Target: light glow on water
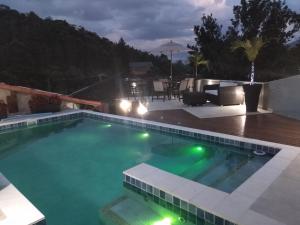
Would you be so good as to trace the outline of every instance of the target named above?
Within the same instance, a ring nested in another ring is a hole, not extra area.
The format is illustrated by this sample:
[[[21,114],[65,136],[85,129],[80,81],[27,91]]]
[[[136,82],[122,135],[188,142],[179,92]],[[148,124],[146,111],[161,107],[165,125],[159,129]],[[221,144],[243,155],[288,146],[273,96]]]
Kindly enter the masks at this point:
[[[157,221],[152,224],[153,225],[172,225],[172,221],[171,218],[164,218],[163,220]]]
[[[197,146],[196,149],[197,151],[202,152],[204,150],[203,147],[199,146]]]
[[[149,133],[146,132],[142,134],[143,139],[144,138],[148,138],[149,137]]]

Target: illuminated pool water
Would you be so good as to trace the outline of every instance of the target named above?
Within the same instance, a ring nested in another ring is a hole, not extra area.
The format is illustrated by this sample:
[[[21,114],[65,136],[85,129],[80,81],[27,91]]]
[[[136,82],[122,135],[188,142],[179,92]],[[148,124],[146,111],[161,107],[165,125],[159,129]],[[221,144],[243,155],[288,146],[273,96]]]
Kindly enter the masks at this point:
[[[104,206],[122,195],[122,171],[143,162],[227,192],[231,192],[265,163],[271,157],[255,157],[249,153],[242,153],[238,149],[214,144],[209,144],[196,140],[173,135],[169,135],[127,127],[120,125],[85,119],[25,129],[0,135],[0,170],[46,217],[48,225],[92,225],[103,224],[99,215],[99,210]]]

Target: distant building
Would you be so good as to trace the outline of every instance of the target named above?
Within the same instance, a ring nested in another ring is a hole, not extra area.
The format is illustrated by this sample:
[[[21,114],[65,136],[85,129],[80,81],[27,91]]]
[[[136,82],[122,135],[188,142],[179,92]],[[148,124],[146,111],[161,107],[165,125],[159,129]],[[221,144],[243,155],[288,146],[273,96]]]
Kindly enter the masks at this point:
[[[143,76],[149,74],[150,71],[153,65],[152,62],[133,62],[129,64],[129,75],[132,76]]]

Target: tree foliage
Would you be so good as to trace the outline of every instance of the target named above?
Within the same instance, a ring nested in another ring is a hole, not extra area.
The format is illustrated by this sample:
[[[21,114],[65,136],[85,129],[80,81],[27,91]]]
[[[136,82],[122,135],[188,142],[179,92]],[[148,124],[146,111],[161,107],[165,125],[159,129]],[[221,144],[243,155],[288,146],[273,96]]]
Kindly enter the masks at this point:
[[[267,43],[263,41],[261,37],[257,37],[259,38],[253,38],[250,40],[248,39],[244,41],[239,41],[239,40],[234,42],[231,48],[234,51],[241,48],[242,50],[243,48],[245,55],[246,53],[247,58],[250,62],[254,62],[263,46]]]
[[[230,27],[223,31],[217,20],[211,15],[205,15],[202,17],[201,24],[194,27],[195,39],[196,44],[193,46],[189,46],[192,50],[201,51],[206,59],[210,61],[210,72],[205,76],[215,77],[223,79],[246,79],[249,69],[249,63],[242,51],[231,52],[231,45],[238,40],[250,40],[243,43],[245,48],[252,45],[251,41],[260,36],[262,42],[256,43],[268,42],[268,44],[262,48],[258,57],[256,51],[252,52],[248,51],[250,55],[257,56],[256,60],[257,72],[259,80],[269,80],[284,76],[298,73],[298,68],[300,67],[300,63],[291,58],[295,53],[291,54],[291,50],[288,45],[300,28],[300,19],[299,15],[288,7],[285,1],[281,0],[276,0],[272,1],[266,0],[241,0],[239,5],[233,7],[233,16]]]

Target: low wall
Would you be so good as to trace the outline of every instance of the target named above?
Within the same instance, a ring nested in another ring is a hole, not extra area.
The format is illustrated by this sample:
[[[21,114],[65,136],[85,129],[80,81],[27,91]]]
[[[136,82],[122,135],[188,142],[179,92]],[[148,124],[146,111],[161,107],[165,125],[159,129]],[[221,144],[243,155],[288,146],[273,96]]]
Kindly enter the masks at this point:
[[[24,113],[30,113],[31,111],[30,107],[29,106],[29,102],[31,98],[31,96],[29,95],[18,93],[17,94],[17,100],[18,108],[19,112]]]
[[[1,100],[4,101],[5,104],[7,104],[7,96],[10,96],[11,94],[12,93],[8,90],[6,90],[0,89],[0,102]]]
[[[265,83],[263,90],[263,96],[262,107],[271,110],[275,113],[294,118],[300,119],[300,75],[290,77]]]

